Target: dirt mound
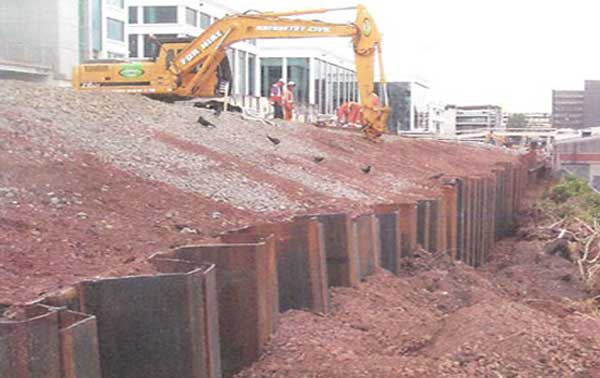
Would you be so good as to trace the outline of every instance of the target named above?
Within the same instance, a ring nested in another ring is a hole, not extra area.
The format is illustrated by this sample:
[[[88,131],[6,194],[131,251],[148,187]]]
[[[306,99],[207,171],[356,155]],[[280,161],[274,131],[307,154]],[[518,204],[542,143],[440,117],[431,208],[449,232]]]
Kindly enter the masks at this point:
[[[595,357],[600,348],[600,321],[590,315],[573,310],[567,315],[559,316],[549,311],[542,311],[531,305],[536,297],[529,293],[527,300],[509,295],[484,271],[426,256],[422,256],[411,272],[408,268],[400,278],[381,270],[357,288],[334,289],[333,294],[333,313],[326,317],[295,311],[284,314],[281,326],[262,360],[237,377],[540,377],[600,377],[600,364]]]

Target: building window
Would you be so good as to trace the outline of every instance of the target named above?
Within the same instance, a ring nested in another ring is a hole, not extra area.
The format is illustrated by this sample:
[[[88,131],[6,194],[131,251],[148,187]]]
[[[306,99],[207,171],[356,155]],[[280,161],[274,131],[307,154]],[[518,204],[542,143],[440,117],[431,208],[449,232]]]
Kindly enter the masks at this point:
[[[138,7],[130,6],[128,9],[128,20],[129,24],[137,24],[138,22]]]
[[[118,41],[124,41],[124,22],[110,18],[107,18],[107,38]]]
[[[102,51],[102,30],[103,32],[102,23],[102,0],[92,0],[92,36],[92,49],[95,51]]]
[[[272,84],[276,83],[279,79],[283,77],[282,66],[283,62],[282,58],[260,58],[261,72],[261,96],[266,97],[270,97],[270,89]]]
[[[204,29],[207,29],[211,24],[211,16],[202,12],[200,12],[200,27]]]
[[[107,0],[107,4],[111,6],[116,7],[123,9],[124,7],[124,0]]]
[[[226,54],[228,61],[230,69],[232,81],[231,80],[229,91],[230,89],[230,93],[236,93],[236,80],[235,59],[235,49],[231,48],[227,48],[226,50]]]
[[[296,101],[300,103],[307,104],[309,100],[309,58],[287,58],[287,75],[288,81],[293,81],[297,84],[294,93]]]
[[[238,94],[242,95],[246,95],[246,81],[247,77],[246,56],[246,52],[244,51],[238,50],[238,70],[239,74],[238,77],[239,83],[238,90]]]
[[[193,9],[189,8],[186,7],[186,23],[190,25],[197,26],[198,24],[198,22],[197,11]]]
[[[129,56],[132,58],[137,58],[138,56],[138,35],[136,34],[130,34],[128,37]]]
[[[144,35],[144,58],[156,58],[159,54],[159,47],[155,40],[151,38],[147,35]],[[162,39],[168,39],[177,37],[177,34],[158,34],[153,37],[160,41]]]
[[[252,96],[256,95],[255,89],[256,83],[256,55],[249,53],[248,54],[248,83],[249,89],[248,94]]]
[[[144,16],[144,23],[148,24],[163,23],[177,23],[177,6],[152,6],[143,8]]]

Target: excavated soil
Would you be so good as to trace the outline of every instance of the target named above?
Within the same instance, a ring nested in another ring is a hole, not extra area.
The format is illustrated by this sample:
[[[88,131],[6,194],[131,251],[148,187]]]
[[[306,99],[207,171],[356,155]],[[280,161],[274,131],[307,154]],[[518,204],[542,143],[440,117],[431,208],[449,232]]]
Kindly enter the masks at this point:
[[[582,282],[577,266],[564,258],[544,253],[545,240],[537,238],[535,232],[548,221],[533,211],[525,211],[519,218],[517,236],[496,243],[492,259],[484,268],[474,269],[460,262],[450,261],[445,255],[433,256],[425,251],[419,251],[414,257],[403,261],[403,270],[396,276],[382,269],[355,288],[336,288],[332,290],[333,312],[326,316],[299,311],[283,313],[279,329],[270,342],[262,359],[237,375],[237,378],[298,377],[323,378],[394,377],[435,378],[439,377],[532,378],[600,378],[600,319],[598,309],[600,303],[594,302]],[[549,182],[531,189],[525,201],[528,206],[535,202]]]
[[[514,160],[517,156],[499,148],[416,140],[387,136],[382,144],[373,144],[363,139],[359,133],[320,129],[305,124],[289,123],[270,124],[242,119],[239,113],[224,113],[217,117],[212,112],[195,108],[189,104],[166,104],[135,95],[87,93],[23,82],[0,80],[0,304],[19,304],[90,277],[147,273],[152,271],[145,260],[151,254],[174,246],[210,240],[223,231],[267,221],[279,221],[298,215],[340,211],[359,215],[378,203],[427,197],[436,194],[443,183],[451,177],[489,172],[493,163]],[[215,128],[207,128],[196,122],[200,115],[214,124]],[[279,139],[279,144],[272,143],[267,137]],[[368,166],[372,166],[369,174],[362,171]]]
[[[583,300],[587,296],[577,279],[577,269],[561,257],[544,255],[539,243],[511,240],[500,242],[496,251],[501,257],[481,271],[421,252],[416,260],[406,260],[406,270],[398,277],[386,271],[379,271],[356,288],[341,288],[333,290],[333,314],[325,316],[298,311],[284,313],[279,327],[260,362],[238,374],[238,378],[263,377],[432,377],[572,377],[589,378],[600,377],[600,320]],[[567,273],[573,280],[564,279]]]

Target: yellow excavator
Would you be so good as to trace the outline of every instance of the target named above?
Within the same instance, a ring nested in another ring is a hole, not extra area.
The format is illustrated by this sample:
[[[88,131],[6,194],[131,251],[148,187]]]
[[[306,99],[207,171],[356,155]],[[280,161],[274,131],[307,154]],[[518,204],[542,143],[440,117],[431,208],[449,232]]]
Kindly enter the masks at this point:
[[[223,83],[231,82],[231,75],[225,49],[232,44],[244,40],[256,39],[350,37],[353,42],[360,100],[363,114],[363,131],[369,140],[377,140],[384,131],[390,109],[374,100],[374,66],[377,53],[380,66],[381,83],[385,93],[385,79],[382,60],[381,35],[369,13],[363,5],[358,7],[282,12],[249,12],[224,17],[214,23],[195,39],[177,39],[161,41],[158,57],[152,62],[95,62],[74,66],[72,84],[74,89],[84,91],[111,91],[140,93],[154,97],[212,97],[224,95],[223,89],[229,87]],[[312,20],[294,19],[288,17],[330,12],[355,8],[357,13],[355,23],[341,24]]]

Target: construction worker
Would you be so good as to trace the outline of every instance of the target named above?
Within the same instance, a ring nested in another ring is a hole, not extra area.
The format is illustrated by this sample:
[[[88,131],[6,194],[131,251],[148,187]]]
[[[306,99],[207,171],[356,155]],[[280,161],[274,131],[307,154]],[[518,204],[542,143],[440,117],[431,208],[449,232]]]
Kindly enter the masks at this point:
[[[380,101],[379,97],[375,91],[373,91],[369,96],[369,102],[370,102],[372,106],[380,106]]]
[[[283,92],[284,80],[280,79],[272,85],[271,90],[270,97],[270,101],[273,107],[274,115],[274,119],[283,119],[283,110],[282,106],[283,96]]]
[[[356,126],[356,124],[360,122],[360,111],[361,109],[360,104],[353,102],[346,102],[341,105],[338,109],[337,114],[338,125],[343,127],[352,126]]]
[[[284,115],[284,120],[292,120],[293,111],[294,103],[294,94],[293,92],[295,88],[295,83],[291,80],[287,85],[287,89],[285,90],[283,99]]]

